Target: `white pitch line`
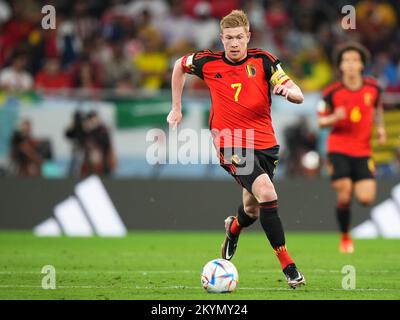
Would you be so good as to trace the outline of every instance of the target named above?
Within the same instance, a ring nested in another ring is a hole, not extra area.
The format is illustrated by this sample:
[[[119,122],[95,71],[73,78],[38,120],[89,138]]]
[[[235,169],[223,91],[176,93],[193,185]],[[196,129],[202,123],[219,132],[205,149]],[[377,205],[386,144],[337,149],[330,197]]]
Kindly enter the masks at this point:
[[[56,287],[58,289],[126,289],[133,290],[131,289],[144,290],[170,290],[201,289],[201,287],[176,285],[168,286],[159,286],[155,287],[147,286],[105,286],[77,285],[73,286],[61,285]],[[304,287],[304,291],[302,288],[298,291],[313,292],[326,292],[333,291],[338,292],[338,291],[342,292],[346,291],[347,292],[351,291],[362,292],[399,292],[400,294],[400,289],[376,288],[361,288],[350,290],[348,290],[337,288],[316,289]],[[241,291],[241,290],[248,291],[288,291],[293,292],[293,289],[288,288],[254,287],[241,287],[236,290]],[[0,285],[0,288],[33,288],[42,289],[42,286],[26,285]]]
[[[192,273],[201,273],[201,270],[151,270],[147,271],[143,270],[122,270],[118,271],[106,270],[96,270],[92,271],[86,270],[55,270],[61,274],[105,274],[128,274],[133,273],[145,275],[150,274],[169,274]],[[41,274],[40,270],[38,271],[0,271],[0,275],[31,274]],[[282,272],[279,270],[247,270],[246,273],[274,273],[279,274]],[[312,270],[308,270],[308,272],[325,273],[341,273],[341,270],[317,269]],[[389,273],[389,270],[359,270],[357,274],[372,273]]]
[[[57,270],[56,268],[56,272],[60,274],[112,274],[135,273],[144,275],[149,274],[168,274],[191,273],[201,273],[201,270],[155,270],[151,271],[135,270],[120,270],[122,271],[98,270],[91,271],[87,270]],[[41,274],[40,270],[38,271],[0,271],[0,275],[2,274],[6,275],[25,274]]]

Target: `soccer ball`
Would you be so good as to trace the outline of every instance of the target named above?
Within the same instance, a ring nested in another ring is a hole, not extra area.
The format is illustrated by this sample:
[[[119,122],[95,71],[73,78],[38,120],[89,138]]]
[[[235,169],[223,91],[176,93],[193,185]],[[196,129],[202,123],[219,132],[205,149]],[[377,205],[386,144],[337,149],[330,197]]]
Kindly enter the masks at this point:
[[[201,276],[201,282],[203,287],[207,292],[212,293],[229,293],[235,290],[238,282],[238,273],[236,268],[230,261],[222,259],[215,259],[208,262],[204,267]]]

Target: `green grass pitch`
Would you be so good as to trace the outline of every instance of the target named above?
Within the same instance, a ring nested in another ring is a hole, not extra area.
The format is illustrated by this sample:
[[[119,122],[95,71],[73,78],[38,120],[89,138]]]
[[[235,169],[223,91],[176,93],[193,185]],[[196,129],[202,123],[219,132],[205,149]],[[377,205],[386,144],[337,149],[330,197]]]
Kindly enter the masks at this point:
[[[239,282],[236,292],[229,294],[209,294],[200,286],[200,273],[204,264],[220,255],[220,245],[224,236],[223,232],[131,232],[126,238],[37,238],[29,233],[5,232],[0,233],[0,299],[194,299],[198,300],[219,299],[394,299],[400,299],[400,253],[398,240],[355,240],[356,251],[351,256],[338,253],[338,235],[330,233],[287,233],[287,242],[289,251],[306,278],[308,285],[294,290],[288,288],[278,262],[268,244],[265,235],[261,233],[248,231],[242,234],[236,254],[232,261],[239,271]],[[347,265],[355,266],[356,273],[356,290],[346,290],[342,289],[342,268]],[[41,273],[44,265],[53,265],[56,271],[56,290],[46,290],[41,287],[42,278],[46,275]]]

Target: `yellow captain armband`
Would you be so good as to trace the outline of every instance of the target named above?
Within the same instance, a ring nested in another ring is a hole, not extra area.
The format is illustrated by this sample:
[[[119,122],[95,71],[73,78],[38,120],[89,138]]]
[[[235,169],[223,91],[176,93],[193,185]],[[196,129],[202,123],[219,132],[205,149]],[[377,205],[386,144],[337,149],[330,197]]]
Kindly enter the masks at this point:
[[[270,82],[273,87],[277,86],[275,85],[280,85],[287,81],[291,79],[289,77],[280,66],[278,66],[278,69],[273,74],[270,79]]]

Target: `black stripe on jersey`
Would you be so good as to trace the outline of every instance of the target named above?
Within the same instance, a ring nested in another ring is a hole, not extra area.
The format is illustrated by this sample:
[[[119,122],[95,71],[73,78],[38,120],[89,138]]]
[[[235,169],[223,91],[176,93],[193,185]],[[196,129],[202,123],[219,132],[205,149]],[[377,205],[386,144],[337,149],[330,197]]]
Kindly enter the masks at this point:
[[[323,92],[323,99],[326,103],[330,111],[334,110],[333,109],[333,94],[340,89],[344,87],[343,83],[339,81],[335,81],[335,82],[329,85]]]
[[[267,80],[268,84],[273,74],[277,71],[277,67],[280,63],[279,59],[277,59],[273,61],[269,58],[269,56],[264,53],[257,53],[253,55],[251,55],[251,57],[256,58],[262,58],[263,62],[264,71],[265,75],[265,79]]]
[[[221,59],[222,55],[219,53],[213,53],[209,50],[205,51],[200,51],[196,53],[195,54],[193,58],[193,69],[192,73],[204,80],[203,69],[204,65],[208,62],[213,61],[220,59]]]
[[[333,105],[333,96],[338,90],[343,89],[348,89],[343,83],[341,80],[337,80],[329,85],[323,90],[322,97],[332,111]],[[363,83],[360,89],[358,90],[360,90],[367,86],[375,88],[377,91],[377,97],[375,101],[374,106],[377,107],[379,103],[380,96],[382,91],[378,84],[378,83],[374,78],[368,77],[363,77]]]
[[[195,60],[198,59],[208,56],[212,57],[216,57],[220,58],[222,57],[222,53],[221,51],[215,52],[210,51],[212,50],[204,50],[206,51],[201,51],[197,52],[194,58]]]
[[[252,49],[248,49],[248,53],[252,55],[265,55],[273,62],[280,60],[276,57],[276,56],[269,52],[268,51],[256,48]]]

